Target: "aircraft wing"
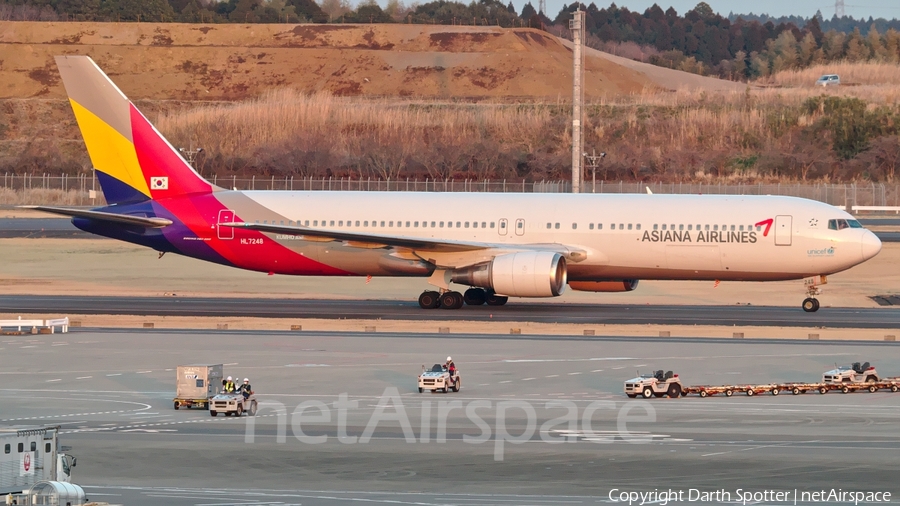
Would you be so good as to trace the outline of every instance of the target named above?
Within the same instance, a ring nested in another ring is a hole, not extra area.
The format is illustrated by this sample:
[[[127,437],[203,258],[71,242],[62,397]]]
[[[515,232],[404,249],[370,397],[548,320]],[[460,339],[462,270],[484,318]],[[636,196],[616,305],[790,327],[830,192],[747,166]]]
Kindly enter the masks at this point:
[[[124,224],[133,225],[149,228],[162,228],[172,224],[172,221],[164,218],[138,216],[72,208],[28,205],[30,206],[18,206],[21,208],[37,210],[50,213],[73,217]]]
[[[307,239],[341,241],[368,248],[387,247],[405,248],[421,253],[451,253],[486,252],[486,250],[495,250],[499,252],[520,251],[551,251],[560,253],[570,260],[579,261],[586,259],[586,252],[580,249],[559,244],[507,244],[448,240],[398,236],[329,230],[313,229],[307,227],[237,222],[219,224],[224,226],[270,233],[301,236]]]

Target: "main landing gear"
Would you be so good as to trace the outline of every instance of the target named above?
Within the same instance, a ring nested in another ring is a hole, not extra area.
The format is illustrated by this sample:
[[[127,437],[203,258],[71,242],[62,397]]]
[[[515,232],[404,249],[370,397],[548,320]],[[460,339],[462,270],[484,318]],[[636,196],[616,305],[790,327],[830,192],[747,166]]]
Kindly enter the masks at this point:
[[[803,310],[807,312],[815,312],[819,309],[820,305],[819,301],[815,298],[810,297],[803,300],[802,306]]]
[[[418,301],[421,308],[426,309],[434,309],[439,307],[445,309],[458,309],[465,305],[476,306],[486,304],[492,306],[502,306],[508,301],[508,297],[500,296],[481,288],[469,288],[464,294],[454,291],[425,291],[419,297]]]

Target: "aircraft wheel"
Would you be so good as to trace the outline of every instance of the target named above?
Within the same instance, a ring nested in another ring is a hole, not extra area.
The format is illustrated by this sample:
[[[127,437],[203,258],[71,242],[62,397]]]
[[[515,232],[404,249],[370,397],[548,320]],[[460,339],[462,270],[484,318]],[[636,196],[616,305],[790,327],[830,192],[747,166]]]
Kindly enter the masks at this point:
[[[426,309],[432,309],[437,308],[440,304],[440,294],[435,291],[424,291],[419,297],[418,302],[421,308]]]
[[[802,307],[805,312],[816,312],[819,308],[819,301],[814,298],[805,298],[802,304]]]
[[[449,291],[444,293],[440,295],[440,307],[446,309],[458,309],[462,307],[463,303],[463,296],[458,292],[453,291]]]
[[[492,306],[501,306],[506,304],[509,298],[504,296],[499,296],[495,294],[487,295],[486,300],[487,305]]]
[[[485,304],[487,296],[485,289],[479,288],[474,288],[474,287],[466,290],[463,295],[464,301],[466,305],[477,306]]]

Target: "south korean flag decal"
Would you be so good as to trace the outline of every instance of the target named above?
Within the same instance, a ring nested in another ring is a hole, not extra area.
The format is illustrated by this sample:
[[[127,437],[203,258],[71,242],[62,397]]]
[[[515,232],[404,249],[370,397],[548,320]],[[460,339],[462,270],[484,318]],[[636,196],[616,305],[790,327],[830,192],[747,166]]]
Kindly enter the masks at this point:
[[[151,190],[168,190],[168,177],[151,177],[150,182]]]

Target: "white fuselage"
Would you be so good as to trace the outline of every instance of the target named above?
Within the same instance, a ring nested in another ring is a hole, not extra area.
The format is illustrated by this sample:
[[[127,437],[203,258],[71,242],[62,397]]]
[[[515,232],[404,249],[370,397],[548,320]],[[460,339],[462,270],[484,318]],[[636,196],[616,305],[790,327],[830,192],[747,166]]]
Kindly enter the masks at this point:
[[[387,192],[319,192],[225,191],[214,194],[244,222],[277,224],[374,235],[483,243],[493,246],[480,252],[454,253],[431,253],[334,241],[311,240],[301,236],[268,234],[272,239],[307,258],[357,275],[430,275],[422,263],[454,268],[486,261],[507,249],[538,245],[564,245],[587,253],[582,260],[568,262],[568,281],[592,281],[638,279],[751,280],[784,280],[840,272],[877,255],[882,243],[870,231],[860,228],[829,229],[829,220],[853,221],[852,216],[828,204],[794,197],[764,196],[606,194],[527,194]]]

